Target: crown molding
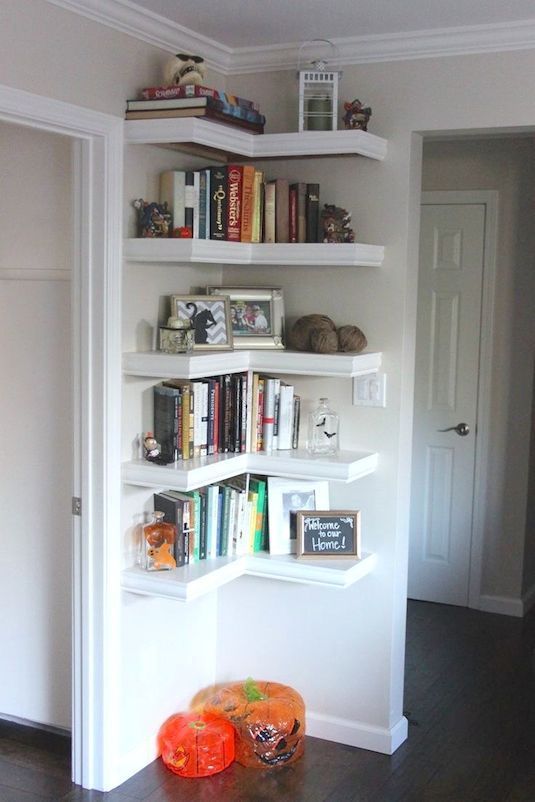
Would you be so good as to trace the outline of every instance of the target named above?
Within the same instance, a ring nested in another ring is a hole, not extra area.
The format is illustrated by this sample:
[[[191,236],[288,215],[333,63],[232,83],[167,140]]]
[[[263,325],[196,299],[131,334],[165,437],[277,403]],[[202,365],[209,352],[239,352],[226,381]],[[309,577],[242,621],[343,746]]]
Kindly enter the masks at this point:
[[[171,53],[181,52],[200,52],[204,57],[208,66],[224,74],[228,74],[233,52],[232,48],[227,47],[143,8],[127,0],[49,0],[47,1],[66,10],[74,12]]]
[[[275,71],[297,68],[301,43],[290,43],[280,45],[230,48],[145,9],[128,0],[47,0],[55,5],[77,13],[169,52],[196,51],[203,54],[208,66],[226,75],[245,73]],[[363,36],[333,39],[337,52],[336,63],[341,66],[355,64],[520,50],[535,48],[535,19],[509,23],[449,28],[380,35]]]

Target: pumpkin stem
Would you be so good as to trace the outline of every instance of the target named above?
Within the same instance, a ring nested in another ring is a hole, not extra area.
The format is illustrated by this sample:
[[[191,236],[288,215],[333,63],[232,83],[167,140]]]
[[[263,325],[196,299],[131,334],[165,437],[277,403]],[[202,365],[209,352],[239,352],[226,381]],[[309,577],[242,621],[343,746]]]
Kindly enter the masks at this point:
[[[267,696],[261,692],[256,681],[252,677],[248,677],[244,683],[244,690],[246,698],[248,702],[261,701],[266,700]]]

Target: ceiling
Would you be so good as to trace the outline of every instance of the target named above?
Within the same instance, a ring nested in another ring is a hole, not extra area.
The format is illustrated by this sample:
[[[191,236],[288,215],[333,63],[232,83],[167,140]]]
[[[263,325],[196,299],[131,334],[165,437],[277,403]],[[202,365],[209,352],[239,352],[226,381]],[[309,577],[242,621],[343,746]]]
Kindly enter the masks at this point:
[[[535,19],[535,0],[419,0],[293,0],[269,0],[262,2],[255,0],[136,0],[135,4],[232,49],[250,46],[266,46],[300,42],[318,38],[334,38],[393,34],[449,28],[509,23]]]
[[[191,52],[203,55],[208,65],[226,74],[294,68],[319,56],[328,58],[329,48],[323,44],[318,52],[310,45],[300,53],[300,46],[312,40],[327,39],[334,42],[336,48],[330,61],[339,65],[511,50],[535,49],[535,0],[373,0],[226,0],[82,0],[48,0],[48,2],[78,13],[170,52]]]

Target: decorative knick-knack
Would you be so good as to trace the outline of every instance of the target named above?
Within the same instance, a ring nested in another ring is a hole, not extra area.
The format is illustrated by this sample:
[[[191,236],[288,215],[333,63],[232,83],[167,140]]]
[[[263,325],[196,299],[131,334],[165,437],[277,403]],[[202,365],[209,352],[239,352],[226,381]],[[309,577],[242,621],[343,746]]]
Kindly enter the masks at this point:
[[[311,455],[333,455],[337,453],[339,445],[339,415],[331,409],[327,398],[320,398],[318,407],[310,413],[307,445],[307,449]]]
[[[175,526],[164,520],[165,514],[160,511],[154,511],[151,522],[144,525],[141,547],[140,562],[142,567],[149,571],[166,570],[171,570],[176,567],[176,561],[173,555],[176,532]]]

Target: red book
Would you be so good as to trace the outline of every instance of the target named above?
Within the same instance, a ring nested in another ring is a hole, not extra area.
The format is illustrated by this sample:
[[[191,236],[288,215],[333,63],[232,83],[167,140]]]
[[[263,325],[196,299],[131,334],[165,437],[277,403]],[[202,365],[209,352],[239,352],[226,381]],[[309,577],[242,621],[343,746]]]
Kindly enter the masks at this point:
[[[294,243],[298,242],[297,215],[297,189],[295,185],[289,187],[289,242]]]
[[[161,86],[144,88],[141,92],[141,98],[146,100],[157,99],[168,99],[194,97],[209,97],[246,108],[257,109],[257,104],[250,100],[239,97],[213,88],[197,85],[185,85],[183,86]]]
[[[228,165],[227,176],[227,240],[232,241],[241,241],[242,200],[243,167],[236,165]]]

